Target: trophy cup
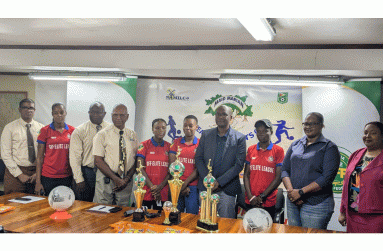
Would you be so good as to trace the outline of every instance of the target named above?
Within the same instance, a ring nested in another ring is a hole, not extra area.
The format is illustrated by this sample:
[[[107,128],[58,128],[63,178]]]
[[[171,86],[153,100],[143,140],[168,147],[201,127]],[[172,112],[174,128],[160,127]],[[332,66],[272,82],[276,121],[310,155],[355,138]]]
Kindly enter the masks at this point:
[[[163,210],[165,215],[165,219],[163,223],[161,224],[166,225],[170,225],[172,224],[170,220],[169,219],[169,218],[172,208],[173,205],[172,204],[170,201],[166,201],[165,203],[164,201]]]
[[[168,181],[171,194],[172,205],[173,205],[169,218],[172,224],[179,224],[181,221],[181,213],[177,208],[179,196],[181,189],[182,186],[184,182],[178,178],[183,175],[185,168],[184,166],[179,159],[179,154],[180,156],[181,150],[179,146],[178,149],[176,156],[176,160],[170,165],[169,170],[170,173],[173,177],[173,179]]]
[[[140,165],[137,169],[138,175],[135,177],[134,182],[137,187],[137,188],[134,192],[134,194],[136,202],[137,209],[133,212],[133,222],[141,222],[145,221],[144,212],[142,208],[143,199],[146,192],[147,191],[142,188],[144,187],[146,178],[145,177],[142,173],[141,171],[143,167],[141,162],[140,160]]]
[[[216,179],[212,176],[211,171],[212,173],[212,168],[210,165],[211,160],[210,158],[207,167],[209,171],[208,175],[203,179],[203,183],[207,190],[206,192],[201,192],[200,196],[201,200],[201,208],[200,219],[197,223],[197,229],[208,232],[218,232],[217,213],[217,205],[219,201],[219,196],[216,194],[211,195],[211,190],[213,187]]]

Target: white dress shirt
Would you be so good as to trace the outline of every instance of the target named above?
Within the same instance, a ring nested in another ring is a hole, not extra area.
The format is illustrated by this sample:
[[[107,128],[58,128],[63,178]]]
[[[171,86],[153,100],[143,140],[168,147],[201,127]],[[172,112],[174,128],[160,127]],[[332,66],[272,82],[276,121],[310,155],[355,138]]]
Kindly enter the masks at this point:
[[[71,136],[69,154],[70,165],[72,169],[74,180],[78,183],[83,182],[84,180],[81,169],[81,166],[86,166],[92,168],[94,167],[93,144],[93,139],[97,132],[97,125],[92,123],[93,122],[89,121],[82,124],[75,129]],[[105,128],[111,124],[105,121],[100,124],[101,130]]]
[[[23,173],[19,167],[20,166],[36,166],[36,160],[34,164],[29,161],[28,152],[27,130],[27,122],[20,118],[14,121],[13,121],[5,126],[1,136],[1,155],[5,165],[13,176],[16,177]],[[44,125],[32,119],[30,129],[33,139],[35,150],[36,155],[37,153],[37,137],[40,130]]]

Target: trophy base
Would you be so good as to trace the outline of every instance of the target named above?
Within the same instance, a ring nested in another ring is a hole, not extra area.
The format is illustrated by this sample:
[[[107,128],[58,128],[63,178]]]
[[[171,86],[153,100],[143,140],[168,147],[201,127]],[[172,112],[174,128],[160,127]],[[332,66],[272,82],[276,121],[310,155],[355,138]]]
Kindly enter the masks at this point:
[[[169,216],[169,219],[171,223],[177,225],[181,223],[181,212],[179,211],[177,212],[171,212]]]
[[[171,226],[172,224],[170,221],[169,223],[163,222],[162,225]]]
[[[135,222],[143,222],[145,219],[144,212],[133,212],[133,217],[132,221]]]
[[[208,224],[199,220],[198,219],[196,228],[203,231],[212,233],[220,231],[218,229],[218,224]]]

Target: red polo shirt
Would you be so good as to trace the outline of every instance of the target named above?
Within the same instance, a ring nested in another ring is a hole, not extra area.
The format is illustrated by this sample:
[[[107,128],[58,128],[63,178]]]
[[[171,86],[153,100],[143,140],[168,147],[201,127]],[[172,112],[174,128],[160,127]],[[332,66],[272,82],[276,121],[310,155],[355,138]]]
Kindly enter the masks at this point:
[[[185,181],[187,177],[189,177],[194,170],[195,168],[195,159],[194,161],[195,153],[199,143],[199,139],[195,136],[191,145],[187,145],[183,136],[182,138],[178,138],[174,140],[173,144],[170,147],[170,153],[177,154],[178,148],[179,147],[181,148],[181,152],[179,158],[180,161],[184,164],[185,168],[184,174],[179,178],[183,181]],[[189,186],[196,186],[198,182],[198,178],[190,183],[189,182]]]
[[[257,145],[253,145],[249,147],[245,163],[250,165],[250,185],[251,193],[255,196],[260,195],[270,184],[274,179],[277,166],[281,166],[284,158],[284,152],[283,148],[279,146],[272,143],[264,150],[260,148],[258,143]],[[276,200],[277,190],[276,190],[270,194],[263,203],[264,207],[270,207],[276,205]],[[249,199],[245,192],[245,202],[250,205]]]
[[[169,160],[168,155],[170,148],[170,143],[165,141],[159,144],[152,138],[143,142],[142,142],[138,149],[137,154],[138,157],[142,157],[145,161],[145,170],[151,182],[155,185],[159,185],[165,178],[168,172],[168,165]],[[149,187],[145,185],[144,188],[147,192],[145,193],[144,200],[148,201],[155,200],[151,193]],[[168,201],[168,184],[161,191],[161,201]]]
[[[53,121],[51,124],[46,126],[41,129],[37,139],[37,143],[45,144],[45,154],[44,161],[42,167],[42,176],[50,178],[64,178],[68,177],[72,175],[72,171],[69,162],[69,146],[71,135],[75,129],[74,127],[69,125],[65,124],[64,131],[61,133],[54,128]]]

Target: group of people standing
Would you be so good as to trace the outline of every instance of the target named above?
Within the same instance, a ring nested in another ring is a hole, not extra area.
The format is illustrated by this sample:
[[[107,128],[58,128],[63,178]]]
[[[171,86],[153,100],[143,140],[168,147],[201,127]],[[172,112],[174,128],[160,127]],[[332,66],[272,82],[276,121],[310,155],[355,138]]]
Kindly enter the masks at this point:
[[[332,185],[339,168],[340,158],[337,146],[323,136],[324,118],[320,113],[313,112],[307,115],[303,123],[304,137],[292,143],[285,155],[283,148],[271,142],[273,132],[272,123],[267,119],[258,120],[255,124],[255,131],[259,142],[249,147],[246,154],[246,136],[230,127],[233,110],[224,104],[216,109],[215,120],[217,127],[203,131],[199,140],[195,135],[198,125],[198,119],[193,115],[185,116],[183,123],[184,136],[176,139],[171,143],[165,141],[167,122],[161,118],[153,120],[152,125],[153,136],[149,139],[139,143],[135,132],[125,126],[129,118],[128,108],[121,103],[113,107],[112,115],[112,125],[103,120],[106,114],[104,105],[97,101],[89,107],[89,121],[75,128],[65,123],[66,109],[62,103],[52,104],[53,123],[45,126],[33,120],[35,109],[34,100],[24,98],[19,105],[20,118],[6,125],[1,136],[1,155],[6,167],[4,179],[4,193],[21,192],[48,195],[52,189],[60,185],[74,188],[76,199],[99,203],[132,206],[132,178],[138,166],[144,166],[142,173],[146,177],[145,194],[143,205],[155,209],[161,209],[163,203],[170,198],[168,180],[172,178],[167,168],[175,161],[177,152],[181,149],[179,160],[185,165],[185,173],[180,179],[184,181],[177,206],[180,211],[195,214],[199,213],[199,192],[206,190],[203,184],[203,179],[208,173],[207,165],[210,161],[212,168],[212,175],[216,178],[212,191],[220,196],[217,210],[220,217],[236,218],[236,198],[242,192],[239,177],[240,172],[244,169],[245,209],[263,208],[274,218],[277,189],[282,181],[287,191],[287,216],[289,225],[326,229],[334,210],[334,201]],[[339,221],[343,225],[347,225],[347,232],[383,232],[383,125],[379,122],[371,122],[365,126],[363,140],[366,147],[351,154],[345,177]]]

